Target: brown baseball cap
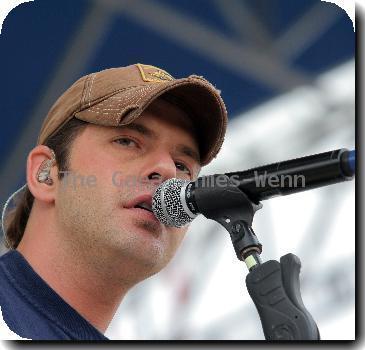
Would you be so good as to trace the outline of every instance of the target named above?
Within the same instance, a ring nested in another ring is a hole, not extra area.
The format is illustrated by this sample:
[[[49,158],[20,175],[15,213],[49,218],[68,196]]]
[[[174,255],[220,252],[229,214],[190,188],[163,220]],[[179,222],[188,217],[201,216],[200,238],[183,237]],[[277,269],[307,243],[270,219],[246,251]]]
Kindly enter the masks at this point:
[[[186,111],[192,120],[197,135],[202,165],[208,164],[218,153],[223,143],[227,124],[227,110],[218,90],[203,77],[192,75],[177,80],[164,70],[154,66],[142,64],[135,64],[126,67],[112,68],[84,76],[78,80],[62,94],[52,107],[43,123],[38,140],[38,144],[44,144],[47,139],[56,132],[73,117],[93,124],[116,127],[128,124],[137,119],[148,106],[158,97],[165,98],[177,104]]]

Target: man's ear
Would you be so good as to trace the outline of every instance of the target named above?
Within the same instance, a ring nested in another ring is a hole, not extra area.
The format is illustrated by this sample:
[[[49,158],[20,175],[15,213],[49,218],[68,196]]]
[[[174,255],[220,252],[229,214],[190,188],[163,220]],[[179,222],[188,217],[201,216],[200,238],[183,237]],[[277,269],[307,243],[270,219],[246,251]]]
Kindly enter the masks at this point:
[[[30,191],[36,199],[45,202],[50,203],[54,202],[55,198],[54,194],[55,192],[55,182],[57,179],[58,170],[54,153],[48,146],[40,145],[34,148],[29,154],[27,160],[27,184]]]

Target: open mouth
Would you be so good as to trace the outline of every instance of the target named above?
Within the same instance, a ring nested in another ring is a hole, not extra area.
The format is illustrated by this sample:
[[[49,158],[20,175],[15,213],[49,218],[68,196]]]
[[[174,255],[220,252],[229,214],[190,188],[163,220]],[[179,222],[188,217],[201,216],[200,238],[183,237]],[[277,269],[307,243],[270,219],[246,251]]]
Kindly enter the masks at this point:
[[[152,213],[153,213],[152,208],[150,204],[146,202],[142,202],[134,206],[134,208],[138,208],[146,210]]]
[[[129,209],[139,209],[134,211],[135,215],[138,215],[140,219],[141,219],[153,222],[156,225],[153,225],[153,230],[157,232],[158,231],[158,235],[159,235],[162,228],[161,224],[154,214],[152,208],[152,199],[151,195],[142,195],[137,198],[135,198],[133,202],[130,203]],[[151,225],[150,228],[152,227]]]

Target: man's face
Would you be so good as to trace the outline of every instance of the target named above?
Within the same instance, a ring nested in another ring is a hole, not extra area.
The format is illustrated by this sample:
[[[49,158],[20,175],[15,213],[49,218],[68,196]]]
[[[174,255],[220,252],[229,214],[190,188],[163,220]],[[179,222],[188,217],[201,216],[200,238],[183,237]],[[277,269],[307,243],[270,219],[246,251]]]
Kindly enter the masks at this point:
[[[112,260],[117,268],[130,269],[131,273],[151,275],[162,269],[173,256],[188,228],[179,228],[167,227],[158,222],[152,213],[146,210],[135,206],[141,202],[150,203],[154,190],[159,183],[169,178],[177,177],[189,180],[196,178],[200,170],[198,147],[192,131],[191,121],[183,111],[163,100],[156,100],[141,116],[131,124],[120,128],[89,125],[75,140],[71,148],[69,165],[71,173],[60,182],[55,203],[58,223],[71,249],[80,254],[93,254],[96,262],[105,263]]]

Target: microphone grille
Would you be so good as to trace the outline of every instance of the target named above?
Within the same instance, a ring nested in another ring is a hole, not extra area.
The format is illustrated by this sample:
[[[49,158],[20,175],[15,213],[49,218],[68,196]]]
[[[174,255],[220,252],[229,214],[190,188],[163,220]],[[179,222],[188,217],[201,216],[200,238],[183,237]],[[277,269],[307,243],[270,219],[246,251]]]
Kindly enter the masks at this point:
[[[162,183],[155,191],[154,195],[152,199],[152,209],[154,214],[160,222],[167,226],[178,227],[182,227],[184,226],[193,220],[186,212],[183,205],[181,201],[181,192],[183,188],[189,183],[189,181],[173,178]]]

